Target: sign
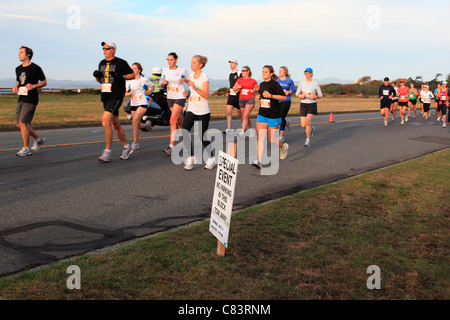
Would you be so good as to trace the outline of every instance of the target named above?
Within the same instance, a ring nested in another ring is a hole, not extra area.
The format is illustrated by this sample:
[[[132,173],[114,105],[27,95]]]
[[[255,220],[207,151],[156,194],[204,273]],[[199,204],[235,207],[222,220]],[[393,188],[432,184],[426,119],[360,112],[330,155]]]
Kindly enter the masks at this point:
[[[217,171],[214,189],[210,223],[210,231],[226,248],[228,244],[228,239],[235,189],[238,164],[238,160],[220,150],[217,165]]]

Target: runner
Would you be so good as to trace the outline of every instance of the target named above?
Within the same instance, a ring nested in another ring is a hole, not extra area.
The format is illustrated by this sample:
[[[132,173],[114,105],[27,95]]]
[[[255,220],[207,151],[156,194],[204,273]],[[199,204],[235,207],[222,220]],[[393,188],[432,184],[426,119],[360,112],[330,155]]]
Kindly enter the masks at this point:
[[[290,121],[286,117],[290,109],[291,105],[291,94],[296,93],[296,87],[286,66],[282,66],[279,70],[279,79],[276,81],[280,84],[284,91],[286,96],[286,100],[280,101],[278,103],[280,107],[281,117],[282,121],[280,127],[280,139],[285,142],[284,133],[286,127],[290,132]]]
[[[424,89],[421,94],[421,98],[423,102],[423,106],[425,117],[425,119],[428,119],[430,116],[430,109],[431,101],[434,97],[433,93],[427,89],[430,87],[428,85],[424,85]]]
[[[239,102],[239,93],[234,91],[233,88],[237,80],[240,76],[238,69],[237,71],[238,60],[234,59],[229,60],[231,72],[229,74],[229,81],[230,89],[227,95],[228,99],[227,100],[227,126],[226,133],[232,133],[233,131],[231,128],[232,116],[233,108],[236,108],[238,116],[240,117],[242,124],[242,113],[240,109]]]
[[[439,101],[438,106],[442,116],[442,120],[443,122],[442,127],[446,129],[446,118],[447,108],[449,104],[449,94],[446,81],[445,80],[439,90],[438,97]]]
[[[442,121],[441,113],[440,108],[439,97],[439,93],[441,88],[441,84],[438,84],[437,88],[434,90],[435,104],[435,111],[438,118],[437,117],[437,121]]]
[[[191,91],[188,108],[183,123],[183,129],[190,131],[194,125],[195,121],[200,121],[202,129],[202,137],[203,147],[207,150],[210,156],[207,160],[204,168],[209,170],[213,169],[216,163],[211,149],[210,142],[203,140],[205,132],[208,130],[210,118],[209,97],[209,79],[206,73],[202,71],[208,60],[206,56],[196,55],[191,59],[191,70],[193,71],[188,77],[186,82],[190,87]],[[194,148],[192,145],[191,150],[191,156],[186,161],[184,169],[189,171],[193,168],[195,161],[193,154],[194,154]]]
[[[123,146],[122,154],[119,159],[128,159],[131,148],[128,142],[124,131],[120,124],[119,115],[119,109],[122,103],[125,92],[125,80],[130,80],[134,78],[134,74],[128,63],[124,60],[115,56],[116,50],[116,44],[110,41],[101,43],[105,59],[100,62],[97,70],[93,74],[96,79],[101,85],[101,100],[103,103],[104,111],[102,117],[102,124],[105,134],[105,148],[101,155],[98,159],[104,162],[108,162],[112,160],[111,148],[113,136],[112,127]]]
[[[146,96],[150,96],[155,87],[154,87],[149,79],[144,77],[142,73],[143,69],[140,63],[136,62],[132,65],[132,68],[135,78],[131,80],[126,80],[126,87],[127,91],[124,96],[131,96],[131,102],[130,100],[131,109],[132,123],[134,139],[131,145],[130,155],[135,151],[140,149],[139,142],[139,132],[141,128],[145,128],[150,131],[152,131],[151,121],[147,120],[145,124],[141,123],[141,119],[145,114],[147,110],[148,104]]]
[[[266,132],[268,131],[268,141],[279,146],[280,150],[280,159],[286,159],[289,145],[277,138],[277,132],[281,123],[281,110],[278,101],[282,100],[286,100],[286,96],[280,84],[276,81],[278,77],[274,73],[273,66],[267,65],[263,67],[262,76],[264,80],[259,87],[259,95],[258,97],[261,101],[256,123],[257,137],[257,158],[251,165],[261,170],[262,165],[261,161],[264,145]]]
[[[395,81],[394,80],[391,84],[391,85],[394,89],[396,94],[392,97],[391,106],[391,110],[390,110],[392,114],[392,120],[390,121],[394,121],[395,119],[397,109],[398,105],[398,88]]]
[[[170,143],[168,147],[162,150],[167,154],[171,154],[174,145],[177,128],[182,128],[182,118],[181,114],[185,105],[187,94],[183,84],[188,76],[188,74],[185,68],[177,66],[178,56],[175,52],[169,53],[167,60],[169,66],[168,68],[164,68],[161,75],[163,80],[160,86],[167,86],[167,102],[171,111],[170,124]]]
[[[317,116],[317,99],[322,98],[322,93],[319,85],[316,81],[312,81],[313,71],[311,68],[305,68],[304,74],[306,79],[299,83],[296,95],[300,97],[300,114],[301,124],[302,128],[305,128],[306,136],[305,147],[311,147],[311,139],[315,130],[315,127],[311,125],[312,120],[315,114]]]
[[[399,97],[398,98],[398,102],[401,120],[401,124],[404,125],[409,119],[408,115],[406,111],[408,104],[409,98],[408,100],[408,95],[410,91],[408,87],[405,84],[406,80],[402,79],[400,81],[400,88],[398,88],[398,93]]]
[[[243,136],[247,126],[250,130],[252,127],[250,116],[250,114],[254,107],[255,101],[254,92],[257,92],[259,89],[258,85],[255,79],[251,78],[252,74],[250,67],[244,66],[242,69],[242,77],[238,78],[233,88],[234,92],[239,92],[239,104],[242,115],[242,131],[239,136]]]
[[[378,93],[378,94],[380,101],[380,112],[383,117],[384,115],[384,127],[388,127],[389,111],[390,107],[391,109],[392,102],[392,98],[396,95],[395,90],[389,83],[389,78],[385,76],[384,80],[384,84],[380,86]]]
[[[46,142],[46,138],[38,135],[31,126],[31,123],[35,113],[35,111],[39,101],[38,93],[38,89],[48,85],[44,74],[41,68],[32,62],[33,52],[30,48],[23,46],[19,49],[18,58],[23,63],[15,69],[16,77],[16,86],[12,88],[12,92],[19,95],[18,99],[18,103],[16,107],[16,126],[20,129],[23,142],[23,148],[15,154],[20,157],[32,155],[32,151],[36,151]],[[31,135],[35,140],[31,149],[29,146],[29,139]]]
[[[424,84],[421,84],[421,89],[419,93],[420,100],[421,104],[421,116],[424,117],[425,117],[424,108],[423,103],[422,94],[424,90]]]
[[[409,117],[411,113],[411,107],[413,107],[413,118],[416,118],[416,108],[418,92],[413,83],[411,83],[410,86],[409,96],[408,111]]]

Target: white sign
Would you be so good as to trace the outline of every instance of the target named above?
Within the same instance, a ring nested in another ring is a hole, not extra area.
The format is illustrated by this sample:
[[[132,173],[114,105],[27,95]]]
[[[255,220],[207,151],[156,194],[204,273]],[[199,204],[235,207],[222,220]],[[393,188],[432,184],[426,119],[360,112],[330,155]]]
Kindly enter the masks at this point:
[[[214,234],[217,239],[227,248],[228,243],[228,239],[235,189],[238,164],[238,160],[222,151],[219,151],[216,179],[215,182],[210,223],[210,232]]]

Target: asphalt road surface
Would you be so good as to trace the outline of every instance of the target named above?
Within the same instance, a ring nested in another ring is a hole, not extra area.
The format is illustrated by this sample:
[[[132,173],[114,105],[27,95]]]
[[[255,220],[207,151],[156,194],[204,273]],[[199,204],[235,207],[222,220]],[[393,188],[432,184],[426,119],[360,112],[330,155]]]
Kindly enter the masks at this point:
[[[15,155],[21,145],[20,131],[0,132],[0,276],[61,259],[68,256],[111,246],[124,241],[162,231],[192,222],[209,218],[210,214],[216,170],[205,170],[202,165],[196,165],[192,171],[185,171],[182,165],[176,165],[161,150],[168,145],[169,127],[156,128],[154,133],[141,133],[141,149],[130,156],[129,160],[119,160],[122,146],[118,141],[113,143],[113,162],[103,163],[97,160],[104,147],[103,127],[44,130],[38,132],[47,138],[46,144],[31,156],[20,158]],[[292,128],[285,136],[290,147],[287,158],[280,161],[277,175],[265,175],[250,165],[248,159],[239,165],[233,210],[240,209],[303,190],[397,163],[450,147],[450,128],[444,129],[434,116],[428,121],[419,116],[402,127],[398,118],[387,127],[383,128],[383,120],[378,113],[334,115],[335,123],[328,123],[329,115],[317,116],[312,120],[316,128],[310,149],[304,147],[305,131],[299,126],[299,117],[291,118]],[[210,128],[225,129],[225,120],[210,123]],[[132,137],[131,127],[125,125],[128,140]],[[232,126],[237,129],[240,124],[236,119]]]

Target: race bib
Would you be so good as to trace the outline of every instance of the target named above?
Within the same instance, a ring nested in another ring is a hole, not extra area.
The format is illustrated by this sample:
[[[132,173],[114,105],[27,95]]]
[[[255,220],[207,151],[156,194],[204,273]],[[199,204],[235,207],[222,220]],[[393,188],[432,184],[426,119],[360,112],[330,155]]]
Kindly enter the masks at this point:
[[[201,101],[201,97],[199,96],[193,96],[191,95],[189,99],[190,102],[199,102]]]
[[[409,97],[413,99],[414,99],[414,94],[410,94]]]
[[[19,95],[26,96],[28,95],[28,89],[25,87],[19,87],[17,94]]]
[[[241,95],[248,95],[249,93],[249,89],[241,89]]]
[[[131,98],[131,100],[136,100],[134,101],[138,100],[142,100],[142,95],[133,95]]]
[[[400,96],[401,101],[402,100],[405,100],[407,96]]]
[[[441,101],[446,101],[447,97],[448,96],[441,96],[440,100],[441,98]]]
[[[168,91],[174,93],[178,93],[178,86],[176,85],[169,85],[168,87]]]
[[[259,107],[264,108],[270,108],[270,99],[261,99],[261,106]]]
[[[105,83],[101,85],[101,92],[104,93],[110,93],[112,90],[112,85],[109,83]]]
[[[237,93],[232,89],[230,89],[230,95],[235,96]]]
[[[383,90],[383,95],[385,96],[389,96],[389,90]]]

